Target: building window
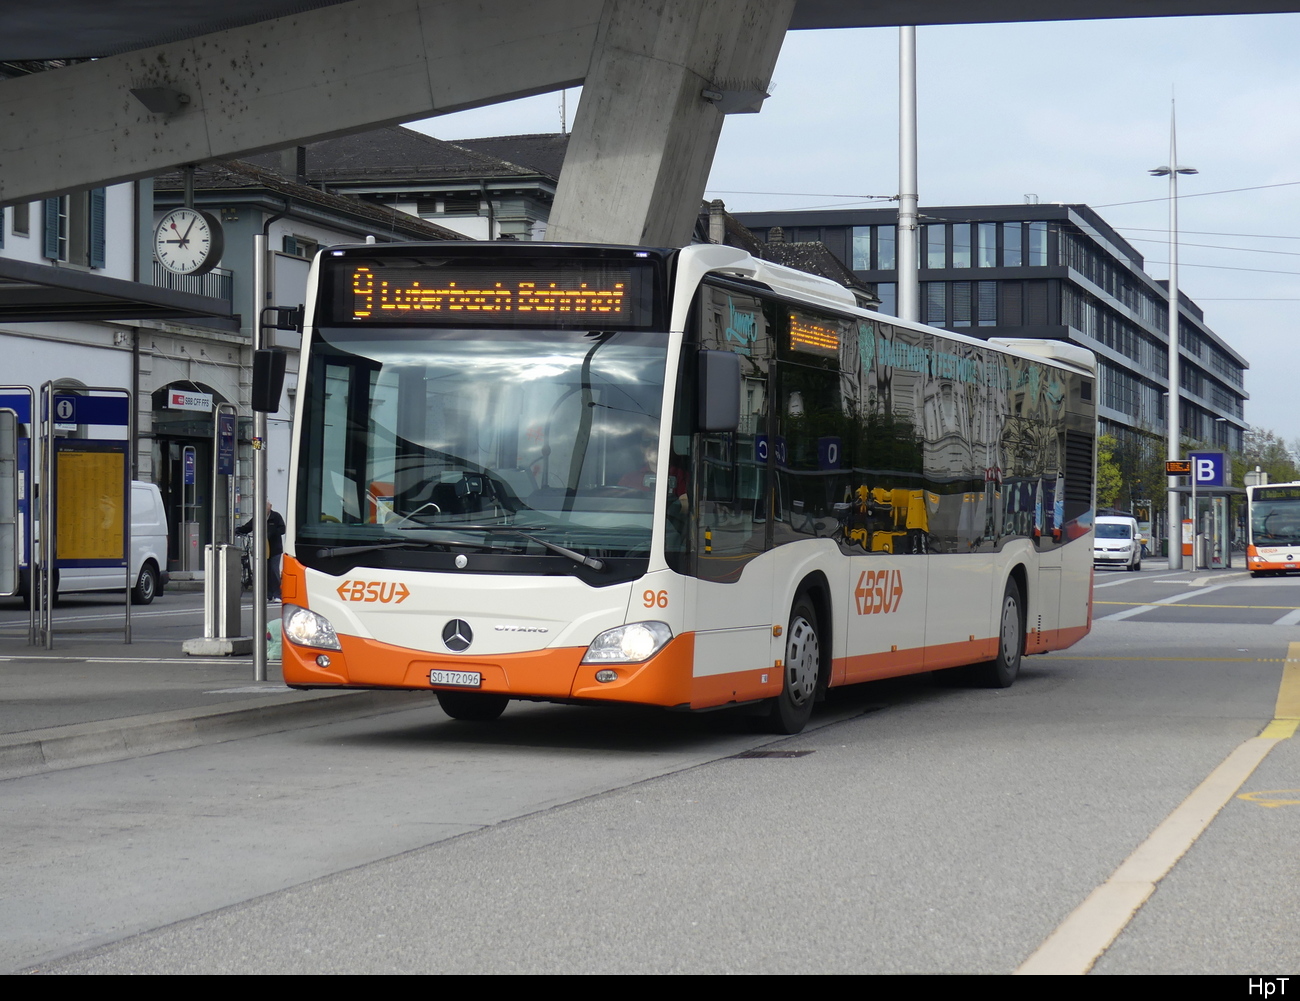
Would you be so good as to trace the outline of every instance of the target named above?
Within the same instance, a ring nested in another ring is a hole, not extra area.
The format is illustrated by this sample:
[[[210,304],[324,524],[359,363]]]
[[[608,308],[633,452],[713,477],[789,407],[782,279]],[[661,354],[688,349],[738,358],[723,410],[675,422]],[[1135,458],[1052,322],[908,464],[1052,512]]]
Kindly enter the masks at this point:
[[[1022,230],[1022,224],[1018,222],[1008,222],[1003,224],[1003,267],[1023,267]]]
[[[319,243],[309,238],[285,235],[283,239],[283,252],[288,255],[311,260],[319,249]]]
[[[856,271],[871,270],[871,232],[874,227],[860,226],[854,226],[851,233],[851,268]]]
[[[923,284],[924,314],[922,322],[936,326],[944,326],[947,322],[946,309],[947,301],[947,285],[942,282],[929,282]]]
[[[86,192],[44,199],[44,257],[50,260],[102,269],[105,264],[106,189],[101,187]]]
[[[896,266],[895,250],[896,244],[896,227],[892,225],[874,227],[875,233],[877,262],[876,267],[881,270],[893,270]]]
[[[978,223],[977,228],[977,267],[995,267],[997,263],[996,256],[997,223]]]
[[[971,228],[970,224],[953,224],[952,231],[953,252],[952,259],[952,268],[971,268]]]
[[[877,294],[880,300],[879,312],[891,315],[897,315],[896,283],[877,283]]]
[[[926,267],[930,269],[944,269],[946,265],[946,240],[947,226],[942,224],[925,226]]]
[[[12,207],[12,231],[15,235],[30,236],[30,203],[23,202]]]
[[[971,323],[971,294],[972,290],[970,282],[954,282],[952,286],[952,327],[969,327]]]
[[[1047,266],[1048,262],[1047,233],[1047,222],[1031,222],[1028,227],[1029,231],[1029,267],[1040,267]]]
[[[997,282],[991,281],[982,281],[977,283],[977,298],[978,326],[995,326],[997,322],[996,306],[997,302]]]

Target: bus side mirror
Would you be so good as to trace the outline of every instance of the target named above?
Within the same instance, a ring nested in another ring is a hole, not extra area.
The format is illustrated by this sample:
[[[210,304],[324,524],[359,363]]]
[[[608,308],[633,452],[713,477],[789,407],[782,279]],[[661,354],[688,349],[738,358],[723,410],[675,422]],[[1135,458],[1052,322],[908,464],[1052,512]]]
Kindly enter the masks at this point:
[[[739,356],[729,351],[701,350],[698,354],[698,429],[705,432],[724,432],[737,430],[740,422],[740,397],[741,369]]]
[[[254,352],[251,406],[253,410],[273,414],[279,410],[286,368],[287,355],[284,351],[275,349],[260,349]]]

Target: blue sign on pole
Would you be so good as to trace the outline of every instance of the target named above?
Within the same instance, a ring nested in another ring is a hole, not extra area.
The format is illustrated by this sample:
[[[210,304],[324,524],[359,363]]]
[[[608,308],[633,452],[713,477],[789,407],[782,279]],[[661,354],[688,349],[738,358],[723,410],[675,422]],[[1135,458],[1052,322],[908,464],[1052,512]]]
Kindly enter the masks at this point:
[[[183,480],[185,486],[195,485],[196,457],[196,453],[191,449],[187,449],[183,454]]]
[[[218,440],[217,471],[218,475],[233,475],[235,460],[235,415],[230,413],[219,413],[217,417],[218,425]]]
[[[129,410],[128,399],[125,395],[96,397],[67,395],[55,395],[52,403],[54,420],[59,423],[68,424],[103,425],[127,425],[129,421]]]
[[[1229,485],[1230,469],[1227,454],[1223,452],[1189,452],[1188,457],[1192,464],[1192,480],[1196,488],[1224,487]]]
[[[0,408],[14,410],[20,423],[25,424],[31,424],[31,393],[29,392],[13,393],[0,392]]]

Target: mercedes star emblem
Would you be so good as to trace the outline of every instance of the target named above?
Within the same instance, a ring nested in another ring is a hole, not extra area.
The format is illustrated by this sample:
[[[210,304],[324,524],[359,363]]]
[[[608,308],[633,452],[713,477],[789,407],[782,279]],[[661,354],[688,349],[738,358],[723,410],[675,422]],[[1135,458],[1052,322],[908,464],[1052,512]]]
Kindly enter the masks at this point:
[[[468,623],[460,619],[453,619],[447,623],[442,631],[442,638],[446,647],[455,652],[461,652],[469,648],[473,639],[473,633]]]

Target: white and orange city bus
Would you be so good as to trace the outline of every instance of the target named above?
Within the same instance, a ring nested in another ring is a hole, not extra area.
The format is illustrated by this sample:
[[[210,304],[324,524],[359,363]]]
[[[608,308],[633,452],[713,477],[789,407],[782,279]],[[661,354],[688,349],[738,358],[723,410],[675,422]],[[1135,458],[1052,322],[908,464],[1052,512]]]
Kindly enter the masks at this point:
[[[433,690],[451,717],[492,720],[514,699],[583,703],[623,702],[690,710],[759,703],[777,732],[798,733],[826,688],[918,672],[961,668],[977,682],[1005,688],[1016,678],[1022,656],[1070,646],[1090,629],[1095,415],[1093,355],[1058,341],[982,341],[862,310],[844,286],[713,244],[679,250],[515,243],[334,247],[313,263],[299,387],[283,591],[284,678],[291,686]]]
[[[1247,550],[1247,567],[1255,577],[1296,572],[1300,567],[1300,482],[1247,486],[1248,545]]]

